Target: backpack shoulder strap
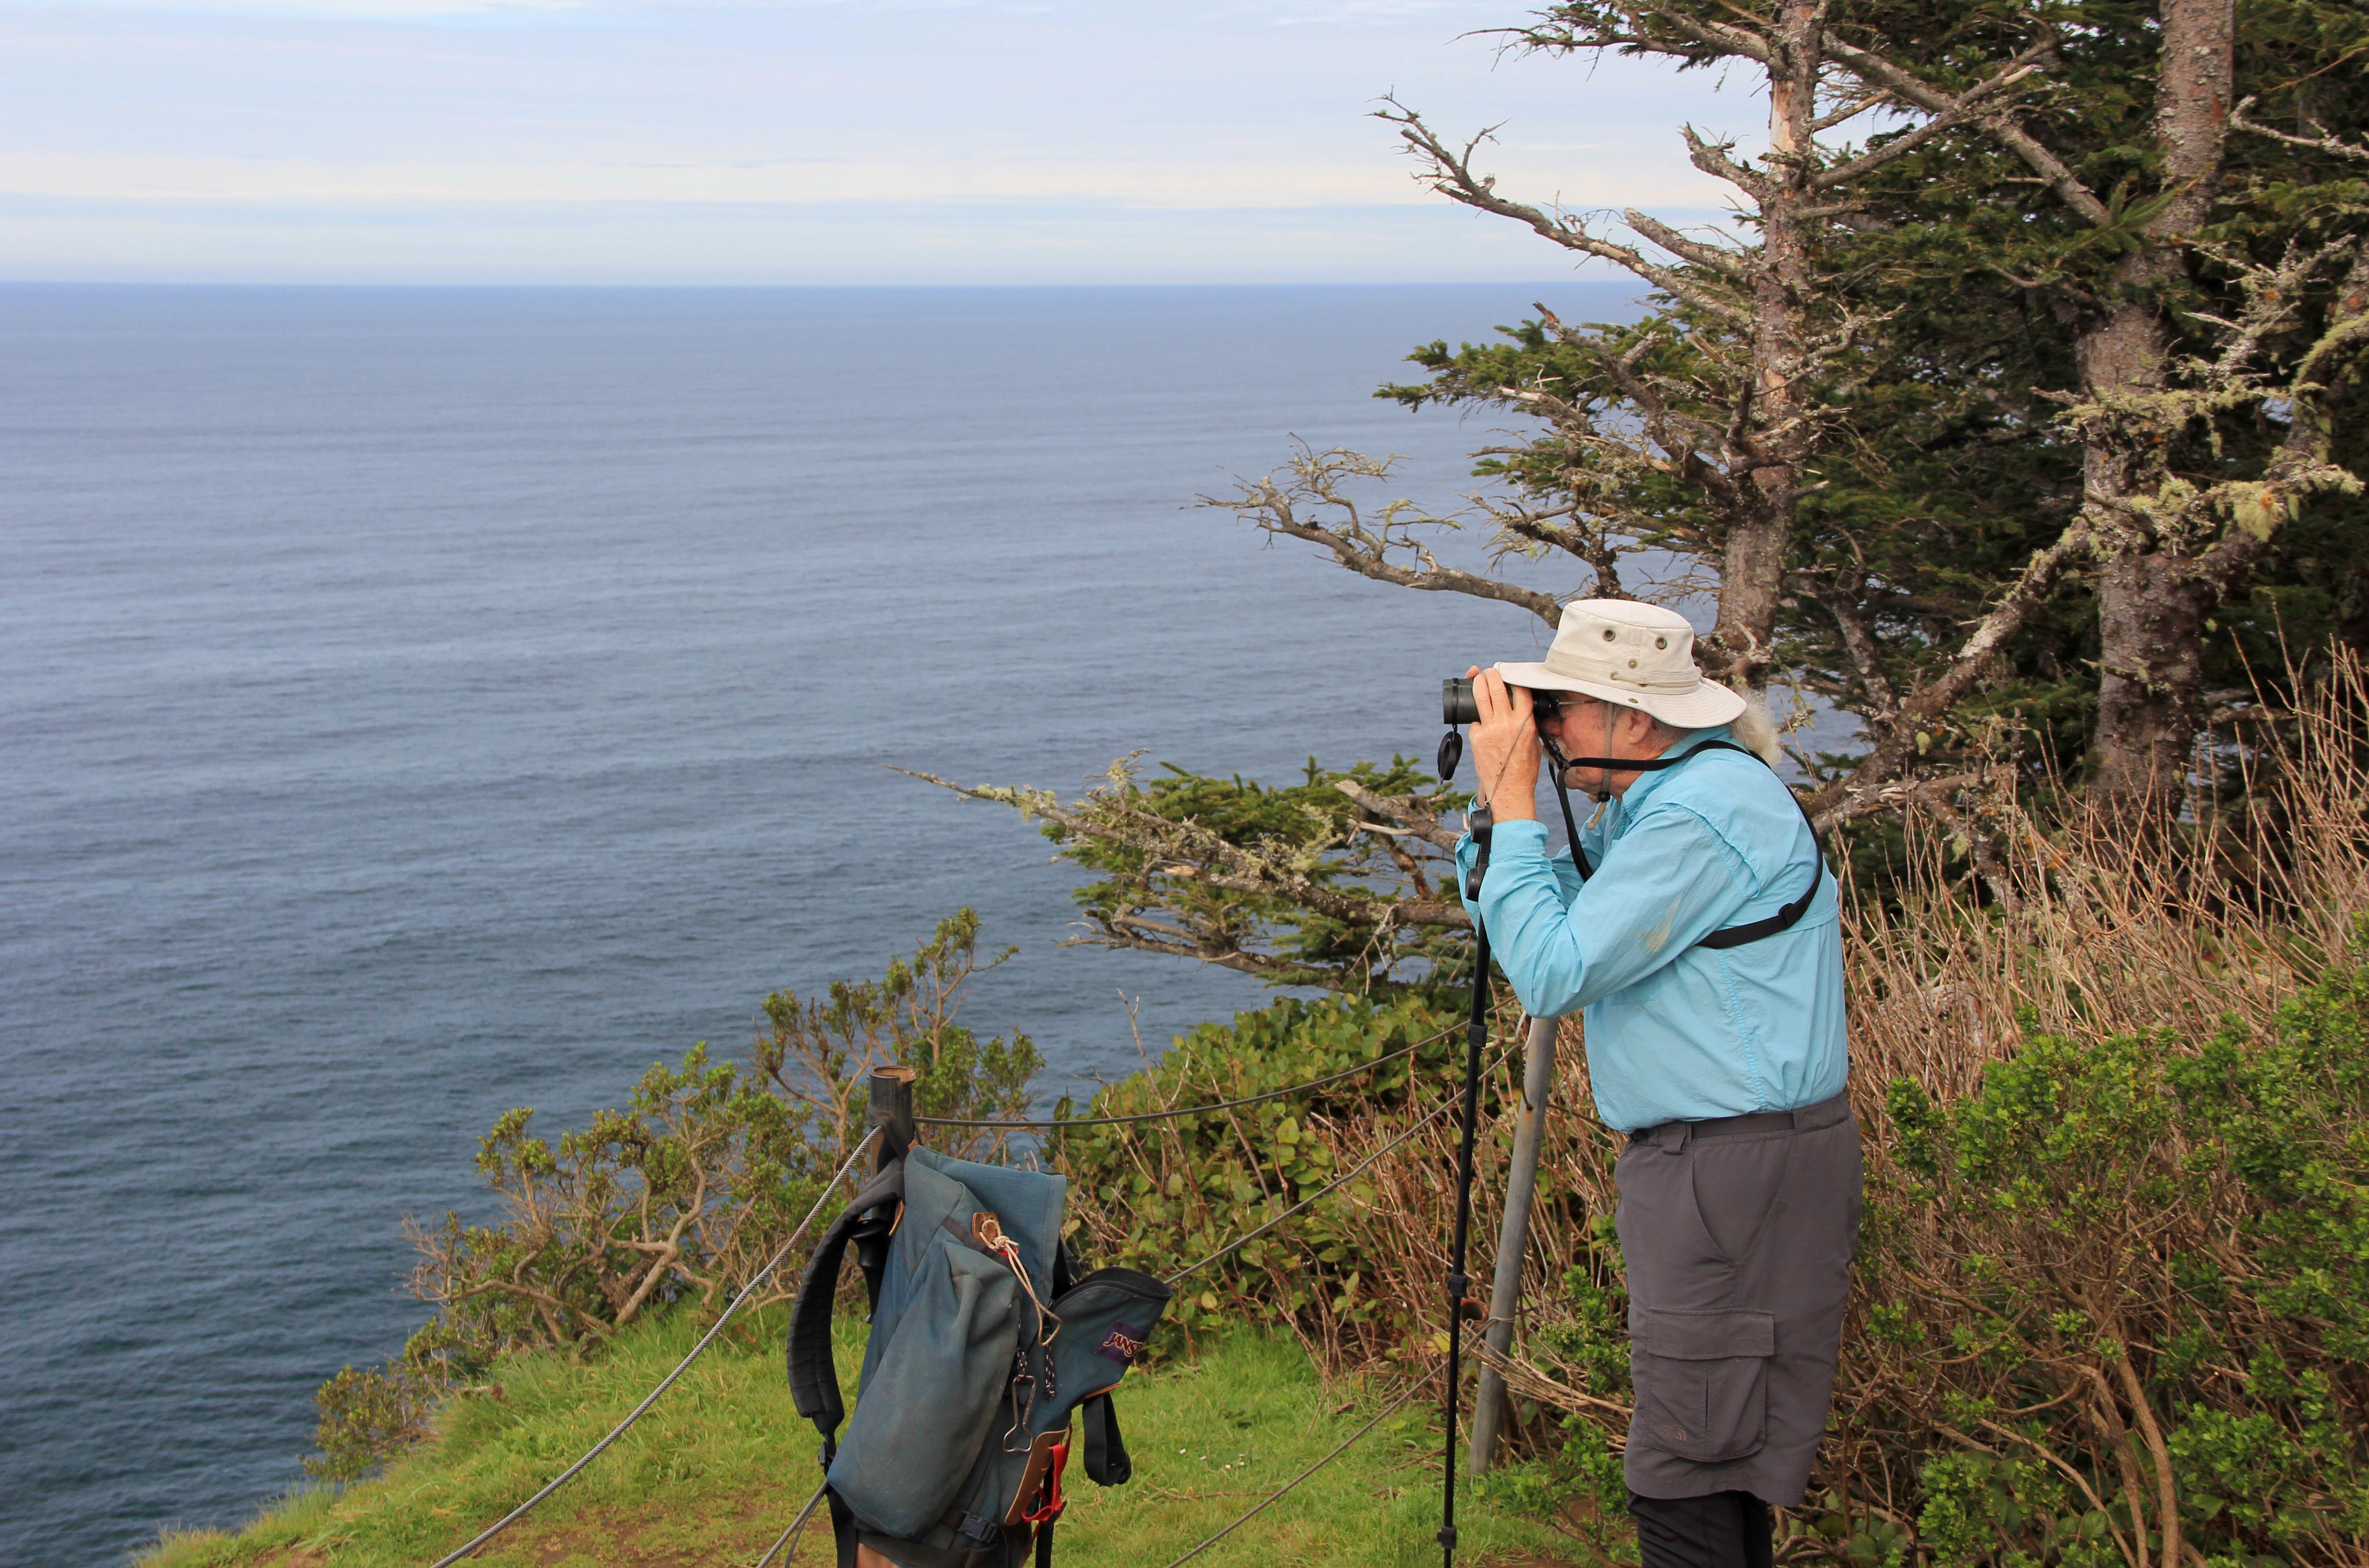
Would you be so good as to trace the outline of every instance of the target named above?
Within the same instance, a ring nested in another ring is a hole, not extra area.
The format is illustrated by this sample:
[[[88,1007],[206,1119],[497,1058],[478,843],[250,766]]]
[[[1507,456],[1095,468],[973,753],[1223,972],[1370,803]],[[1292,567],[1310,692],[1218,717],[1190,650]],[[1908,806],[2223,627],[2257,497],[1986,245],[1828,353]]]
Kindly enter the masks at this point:
[[[1110,1393],[1105,1391],[1083,1401],[1081,1409],[1084,1440],[1084,1468],[1089,1479],[1101,1485],[1124,1485],[1132,1476],[1131,1461],[1123,1441]]]
[[[890,1161],[842,1210],[818,1242],[802,1279],[793,1307],[786,1350],[788,1378],[798,1413],[815,1422],[829,1451],[845,1414],[832,1355],[831,1333],[833,1304],[842,1261],[850,1242],[855,1242],[868,1289],[876,1303],[888,1241],[903,1207],[905,1165],[901,1159]]]

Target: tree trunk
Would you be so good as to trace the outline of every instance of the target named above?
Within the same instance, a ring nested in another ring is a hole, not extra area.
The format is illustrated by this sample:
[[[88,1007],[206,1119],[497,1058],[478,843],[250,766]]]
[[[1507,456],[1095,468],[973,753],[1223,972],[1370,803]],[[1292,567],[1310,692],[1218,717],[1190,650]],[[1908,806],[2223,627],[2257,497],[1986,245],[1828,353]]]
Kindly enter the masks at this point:
[[[1821,63],[1822,5],[1816,0],[1786,0],[1769,67],[1769,189],[1761,203],[1763,249],[1753,285],[1754,403],[1740,451],[1730,453],[1731,465],[1749,466],[1749,483],[1737,488],[1745,504],[1727,521],[1717,623],[1709,640],[1723,657],[1722,674],[1758,699],[1768,680],[1787,555],[1814,432],[1802,415],[1799,382],[1808,361],[1804,313],[1816,290],[1811,273],[1809,226],[1801,214],[1813,200],[1807,163]]]
[[[2101,658],[2095,736],[2090,755],[2093,787],[2126,803],[2169,804],[2186,785],[2194,739],[2200,727],[2203,624],[2218,597],[2211,583],[2189,568],[2192,563],[2165,552],[2133,549],[2111,558],[2100,570],[2097,589]]]
[[[2086,394],[2115,414],[2098,421],[2084,458],[2089,505],[2106,546],[2098,578],[2100,687],[2091,752],[2092,790],[2131,805],[2169,805],[2184,787],[2201,713],[2204,623],[2227,583],[2195,573],[2180,539],[2161,537],[2126,505],[2156,495],[2166,477],[2161,442],[2134,408],[2135,401],[2166,386],[2173,345],[2162,297],[2186,272],[2184,243],[2209,216],[2226,142],[2234,76],[2233,0],[2161,0],[2162,45],[2157,87],[2155,132],[2171,202],[2144,226],[2145,246],[2118,266],[2108,313],[2077,345]]]

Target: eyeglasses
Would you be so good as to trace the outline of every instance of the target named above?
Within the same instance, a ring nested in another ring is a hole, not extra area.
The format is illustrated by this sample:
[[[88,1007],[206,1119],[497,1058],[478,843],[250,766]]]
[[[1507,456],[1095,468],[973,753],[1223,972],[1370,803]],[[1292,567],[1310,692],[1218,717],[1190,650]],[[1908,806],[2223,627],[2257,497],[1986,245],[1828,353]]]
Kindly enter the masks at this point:
[[[1576,693],[1534,689],[1531,692],[1535,722],[1543,724],[1555,720],[1565,712],[1572,711],[1590,700]]]

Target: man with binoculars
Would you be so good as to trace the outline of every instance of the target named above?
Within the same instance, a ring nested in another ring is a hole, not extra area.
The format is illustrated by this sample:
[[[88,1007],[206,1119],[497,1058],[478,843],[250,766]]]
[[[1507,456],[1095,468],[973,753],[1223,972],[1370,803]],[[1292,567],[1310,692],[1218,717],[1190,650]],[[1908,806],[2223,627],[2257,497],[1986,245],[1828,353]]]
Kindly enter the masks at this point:
[[[1764,715],[1698,670],[1685,618],[1640,601],[1594,600],[1567,604],[1546,659],[1471,671],[1480,801],[1494,817],[1484,877],[1466,905],[1487,927],[1495,959],[1534,1017],[1583,1012],[1589,1073],[1599,1115],[1630,1139],[1617,1163],[1618,1229],[1629,1290],[1634,1406],[1623,1465],[1645,1568],[1760,1568],[1772,1559],[1770,1506],[1800,1504],[1826,1419],[1860,1209],[1860,1137],[1845,1099],[1846,1033],[1837,899],[1813,830],[1769,763],[1776,750]],[[1542,758],[1551,759],[1567,825],[1573,788],[1596,803],[1570,852],[1550,855],[1535,802]],[[1457,849],[1467,874],[1481,852],[1471,835]]]

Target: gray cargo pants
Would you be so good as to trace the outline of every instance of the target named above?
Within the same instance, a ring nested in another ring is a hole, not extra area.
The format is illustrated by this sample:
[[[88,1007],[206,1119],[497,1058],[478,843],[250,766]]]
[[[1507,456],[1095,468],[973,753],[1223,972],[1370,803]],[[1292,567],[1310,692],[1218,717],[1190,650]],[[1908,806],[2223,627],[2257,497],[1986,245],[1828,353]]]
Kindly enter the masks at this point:
[[[1643,1497],[1673,1499],[1741,1490],[1780,1507],[1801,1503],[1829,1408],[1860,1206],[1860,1134],[1843,1096],[1801,1110],[1662,1126],[1633,1134],[1617,1163],[1618,1230],[1628,1283],[1635,1405],[1623,1464],[1628,1488]]]

